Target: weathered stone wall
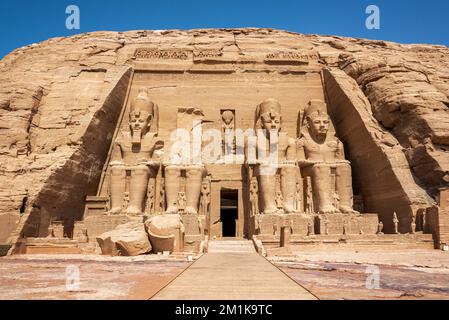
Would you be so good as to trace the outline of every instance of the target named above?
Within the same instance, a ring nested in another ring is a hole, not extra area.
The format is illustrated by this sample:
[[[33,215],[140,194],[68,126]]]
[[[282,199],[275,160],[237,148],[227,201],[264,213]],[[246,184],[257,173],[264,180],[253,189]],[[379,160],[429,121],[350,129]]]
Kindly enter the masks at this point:
[[[100,132],[113,132],[125,96],[130,75],[129,67],[139,67],[134,57],[137,48],[213,50],[220,56],[206,61],[214,69],[214,59],[228,62],[229,68],[238,73],[275,70],[288,74],[296,70],[271,65],[266,59],[269,52],[294,52],[306,54],[314,68],[329,68],[343,79],[343,72],[355,80],[352,105],[364,109],[362,116],[356,109],[350,113],[363,137],[369,138],[365,144],[359,143],[360,136],[351,132],[352,128],[336,116],[337,132],[349,146],[348,156],[354,163],[355,184],[360,186],[368,208],[390,213],[391,208],[381,208],[389,198],[399,199],[408,210],[415,205],[424,206],[432,201],[426,194],[435,197],[437,188],[449,184],[449,112],[448,108],[449,84],[447,69],[449,62],[449,49],[442,46],[416,45],[402,45],[389,42],[299,34],[267,29],[249,29],[227,30],[102,32],[90,33],[67,38],[57,38],[16,50],[0,62],[0,243],[6,242],[11,233],[17,237],[22,232],[44,236],[50,218],[81,218],[82,212],[81,199],[88,194],[94,194],[112,136],[99,136]],[[330,92],[340,90],[331,84],[328,93],[331,104],[348,103]],[[367,152],[372,156],[368,159],[378,164],[372,166],[363,163]],[[207,55],[186,58],[199,60],[208,59]],[[173,67],[173,62],[167,59],[165,71]],[[368,170],[380,170],[378,175]]]

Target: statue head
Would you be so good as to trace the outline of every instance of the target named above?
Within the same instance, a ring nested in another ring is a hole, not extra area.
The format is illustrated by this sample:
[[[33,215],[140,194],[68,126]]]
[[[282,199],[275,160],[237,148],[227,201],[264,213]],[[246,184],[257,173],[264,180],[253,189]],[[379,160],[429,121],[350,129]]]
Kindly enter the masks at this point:
[[[202,182],[202,190],[204,191],[208,191],[209,189],[209,182],[206,180]]]
[[[229,126],[233,122],[234,118],[234,114],[231,110],[227,110],[222,113],[222,119],[225,124],[225,125]]]
[[[273,130],[278,131],[281,129],[281,105],[277,100],[273,99],[268,99],[263,102],[258,106],[257,111],[257,116],[256,114],[257,122],[261,128],[266,130],[269,132]]]
[[[129,116],[129,124],[131,131],[133,135],[136,139],[140,139],[144,135],[150,130],[152,122],[154,115],[155,104],[149,99],[147,90],[143,89],[144,90],[140,90],[138,96],[133,100],[131,104],[131,108]]]
[[[250,185],[252,190],[257,191],[258,187],[258,181],[255,179],[252,180]]]
[[[330,118],[327,112],[327,107],[325,103],[319,100],[311,100],[305,110],[304,117],[304,125],[308,128],[310,135],[314,138],[325,138],[329,130],[330,126]]]

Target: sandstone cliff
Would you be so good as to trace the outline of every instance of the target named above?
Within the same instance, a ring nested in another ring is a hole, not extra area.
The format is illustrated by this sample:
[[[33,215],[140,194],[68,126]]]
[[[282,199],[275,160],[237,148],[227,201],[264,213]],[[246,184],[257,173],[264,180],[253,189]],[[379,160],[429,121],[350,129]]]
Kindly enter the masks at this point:
[[[46,236],[48,221],[53,218],[81,219],[84,196],[95,194],[115,127],[131,76],[136,49],[141,47],[207,49],[220,50],[235,73],[243,73],[257,65],[271,71],[263,61],[267,51],[307,51],[314,64],[322,67],[338,135],[347,145],[347,157],[353,162],[355,186],[365,196],[365,207],[372,212],[382,211],[389,201],[399,207],[408,206],[424,207],[431,205],[440,187],[449,185],[449,49],[443,46],[417,45],[405,45],[388,42],[315,35],[306,35],[267,29],[219,29],[215,30],[103,32],[88,33],[68,38],[56,38],[15,50],[0,62],[0,245],[20,235]],[[340,113],[337,104],[346,110]]]

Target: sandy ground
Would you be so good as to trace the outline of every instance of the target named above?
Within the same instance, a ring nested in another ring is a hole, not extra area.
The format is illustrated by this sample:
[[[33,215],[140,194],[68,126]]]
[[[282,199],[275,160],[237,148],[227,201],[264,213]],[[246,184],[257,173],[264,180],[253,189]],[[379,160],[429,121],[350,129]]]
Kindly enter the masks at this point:
[[[384,252],[371,250],[367,252],[351,250],[330,251],[319,251],[295,252],[296,258],[269,258],[272,262],[293,279],[310,291],[320,299],[348,299],[352,300],[363,299],[449,299],[449,254],[441,251],[417,250],[393,251]]]
[[[449,253],[435,250],[376,251],[336,250],[315,249],[310,251],[295,252],[295,257],[269,259],[289,276],[320,299],[449,299]],[[185,259],[160,256],[120,257],[87,256],[77,255],[30,255],[0,258],[0,299],[149,299],[174,279],[191,264]],[[75,279],[79,270],[79,282]]]
[[[177,260],[170,258],[154,256],[145,256],[133,258],[125,257],[114,257],[67,255],[37,255],[35,256],[16,256],[0,258],[0,299],[8,300],[31,299],[99,299],[117,300],[128,299],[148,299],[164,287],[190,265],[186,258]]]

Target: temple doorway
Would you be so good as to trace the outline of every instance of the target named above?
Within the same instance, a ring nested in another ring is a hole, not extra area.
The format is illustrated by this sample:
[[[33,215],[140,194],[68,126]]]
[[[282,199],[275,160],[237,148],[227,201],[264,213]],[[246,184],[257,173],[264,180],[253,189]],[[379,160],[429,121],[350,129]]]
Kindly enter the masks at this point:
[[[238,190],[233,190],[223,189],[221,190],[220,211],[220,218],[222,226],[222,237],[224,238],[237,237],[238,233]]]

